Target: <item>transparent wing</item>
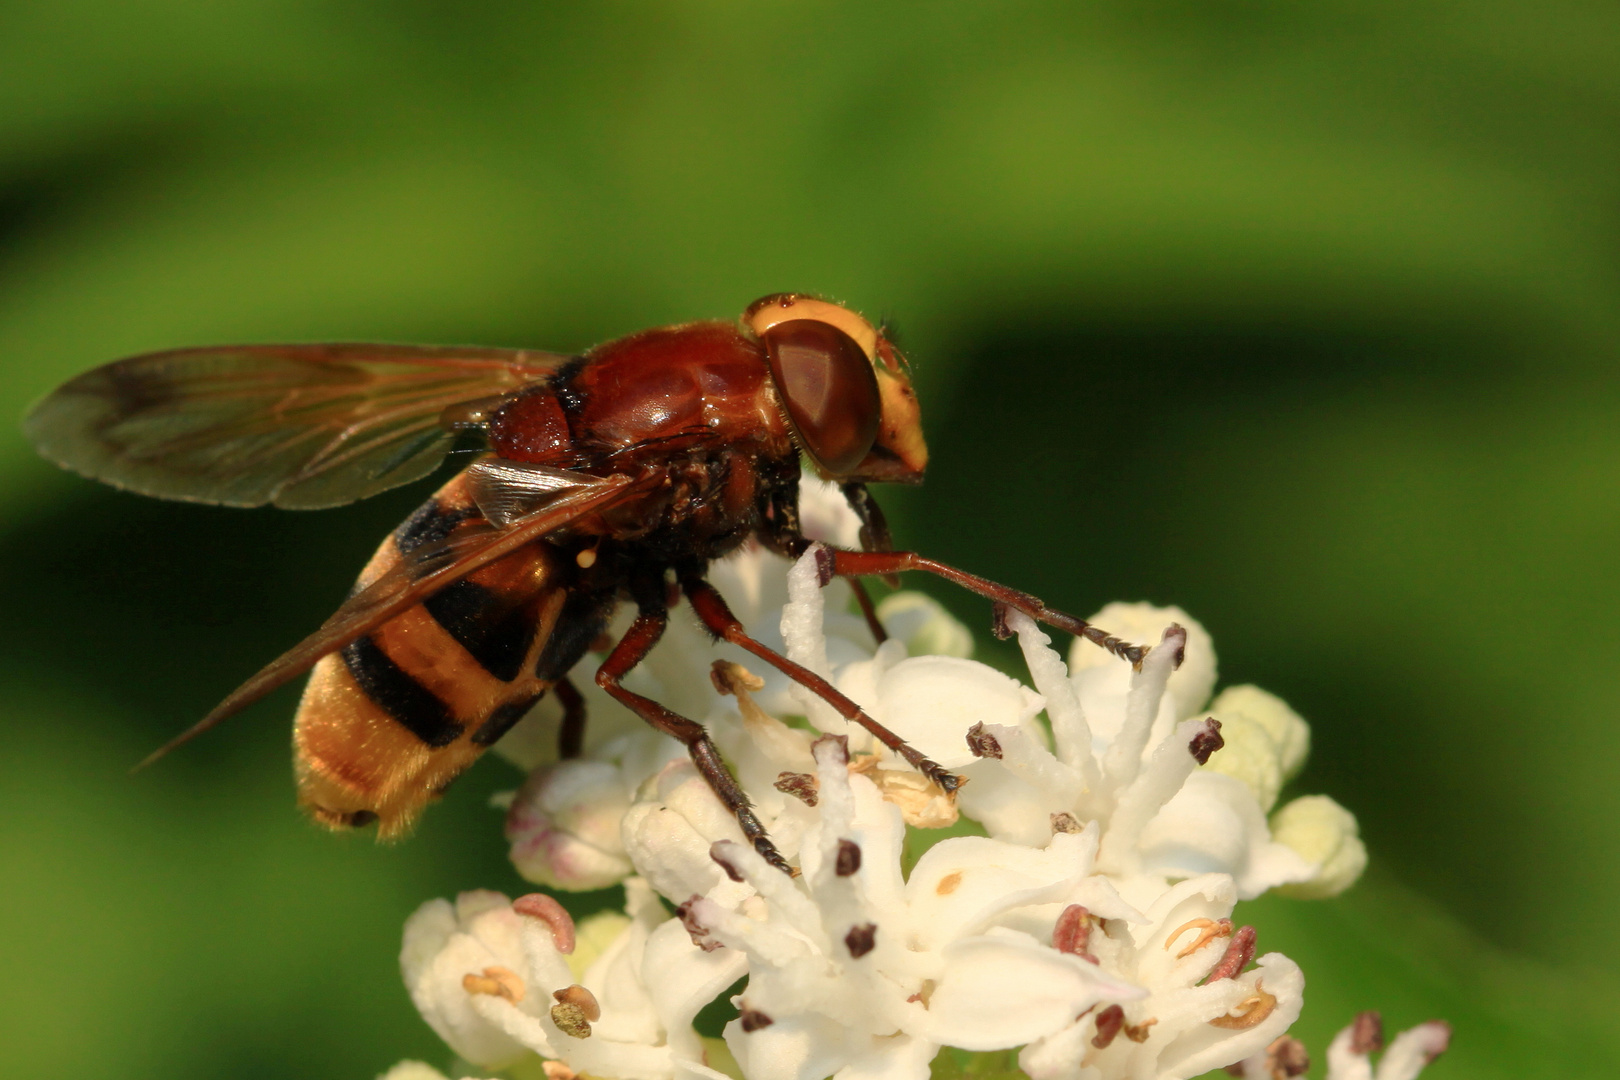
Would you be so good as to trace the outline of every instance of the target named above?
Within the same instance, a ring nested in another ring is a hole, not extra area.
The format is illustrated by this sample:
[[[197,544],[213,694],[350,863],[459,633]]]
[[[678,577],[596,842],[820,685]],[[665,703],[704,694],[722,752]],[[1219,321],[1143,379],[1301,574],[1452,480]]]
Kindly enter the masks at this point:
[[[328,344],[198,348],[148,354],[114,362],[76,377],[39,402],[25,419],[25,432],[43,456],[68,469],[121,488],[158,497],[244,507],[271,504],[286,508],[315,509],[351,502],[425,476],[440,463],[456,436],[438,422],[446,406],[504,395],[545,376],[569,358],[558,354],[520,350],[396,345]]]
[[[465,476],[474,501],[483,517],[495,525],[504,527],[552,502],[564,492],[601,485],[609,481],[592,474],[488,456],[465,469]]]
[[[484,565],[592,513],[600,512],[657,486],[662,474],[652,473],[635,478],[619,474],[559,495],[546,505],[502,528],[476,519],[460,527],[447,539],[412,550],[399,564],[350,598],[313,634],[253,676],[197,724],[150,755],[135,768],[142,768],[305,672],[321,658],[343,648],[395,616]]]

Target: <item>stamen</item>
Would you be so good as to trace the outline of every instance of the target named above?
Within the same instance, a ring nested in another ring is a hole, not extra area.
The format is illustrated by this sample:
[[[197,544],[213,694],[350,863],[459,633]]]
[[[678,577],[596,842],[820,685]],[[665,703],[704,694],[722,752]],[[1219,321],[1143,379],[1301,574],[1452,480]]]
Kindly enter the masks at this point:
[[[1351,1052],[1363,1055],[1383,1050],[1384,1042],[1381,1014],[1373,1009],[1358,1014],[1353,1024],[1351,1040]]]
[[[824,745],[833,747],[835,751],[837,764],[848,766],[849,760],[848,740],[847,736],[824,734],[815,740],[810,747],[814,756],[817,750]]]
[[[566,1035],[579,1039],[589,1038],[592,1033],[590,1023],[580,1006],[570,1003],[559,1003],[551,1007],[550,1014],[553,1023]]]
[[[1224,746],[1224,739],[1220,734],[1221,723],[1210,716],[1205,721],[1204,727],[1193,736],[1189,743],[1189,750],[1193,758],[1201,765],[1207,764],[1210,757]]]
[[[712,683],[719,694],[742,696],[738,691],[758,692],[766,686],[765,680],[740,664],[725,660],[717,660],[712,663],[710,675]]]
[[[810,774],[784,771],[780,773],[773,786],[779,791],[790,796],[798,799],[810,807],[816,807],[819,798],[817,778]]]
[[[1252,926],[1243,926],[1234,933],[1225,953],[1203,982],[1207,985],[1225,979],[1233,978],[1242,971],[1252,959],[1256,948],[1256,932]]]
[[[967,745],[975,757],[999,759],[1003,758],[1003,752],[998,740],[991,734],[987,732],[983,722],[978,722],[971,727],[966,735]]]
[[[762,1012],[748,1008],[745,1004],[740,1010],[739,1021],[741,1029],[746,1033],[751,1033],[769,1026],[774,1023],[774,1019]]]
[[[532,893],[519,898],[513,902],[513,909],[518,915],[541,920],[549,926],[555,948],[562,954],[571,954],[575,947],[575,927],[571,917],[555,898],[541,893]]]
[[[1190,944],[1177,953],[1176,959],[1182,959],[1202,948],[1216,937],[1229,937],[1233,932],[1233,926],[1230,919],[1213,920],[1206,918],[1196,918],[1183,924],[1168,936],[1164,943],[1163,947],[1167,952],[1183,932],[1191,928],[1201,929],[1202,933]]]
[[[576,1006],[588,1021],[598,1021],[601,1016],[600,1005],[592,992],[582,985],[575,984],[553,991],[553,998],[561,1004]]]
[[[695,893],[688,901],[677,906],[675,910],[677,916],[688,933],[693,943],[705,952],[712,952],[722,947],[720,942],[711,938],[709,929],[697,921],[693,910],[695,903],[704,899]]]
[[[963,873],[959,871],[954,871],[941,878],[935,887],[936,894],[941,896],[953,894],[963,881]]]
[[[1053,834],[1076,834],[1082,831],[1082,827],[1077,819],[1071,814],[1065,811],[1052,813],[1050,817],[1051,826]]]
[[[1310,1062],[1309,1055],[1304,1044],[1299,1040],[1284,1034],[1272,1042],[1266,1050],[1266,1068],[1273,1080],[1290,1080],[1295,1077],[1303,1076],[1309,1070]]]
[[[568,1066],[564,1062],[555,1060],[543,1060],[541,1064],[542,1071],[548,1080],[577,1080],[577,1074]]]
[[[1278,1003],[1277,997],[1264,990],[1262,981],[1257,980],[1254,993],[1244,999],[1226,1015],[1210,1020],[1209,1024],[1218,1028],[1233,1030],[1245,1030],[1255,1027],[1266,1019],[1275,1009]]]
[[[847,839],[839,839],[835,864],[835,874],[839,877],[850,877],[860,870],[862,855],[861,849],[857,843]]]
[[[1091,931],[1095,921],[1088,909],[1078,904],[1071,904],[1063,910],[1056,922],[1053,933],[1053,947],[1059,951],[1077,956],[1094,964],[1099,963],[1098,959],[1087,951]]]
[[[721,867],[731,881],[740,883],[745,880],[742,870],[725,857],[725,849],[720,841],[711,845],[709,852],[710,858]]]
[[[515,1005],[525,998],[526,988],[521,978],[515,973],[505,967],[493,966],[484,968],[481,974],[469,973],[463,976],[462,985],[467,993],[500,997]]]
[[[1149,1029],[1158,1023],[1158,1018],[1150,1018],[1136,1025],[1125,1025],[1122,1030],[1125,1035],[1130,1041],[1140,1044],[1145,1042],[1149,1036]]]
[[[872,922],[852,927],[846,935],[844,942],[852,958],[858,959],[870,953],[875,946],[875,935],[877,928]]]
[[[1118,1034],[1124,1023],[1124,1012],[1122,1006],[1113,1003],[1099,1013],[1095,1021],[1096,1033],[1092,1040],[1092,1045],[1099,1049],[1106,1049]]]

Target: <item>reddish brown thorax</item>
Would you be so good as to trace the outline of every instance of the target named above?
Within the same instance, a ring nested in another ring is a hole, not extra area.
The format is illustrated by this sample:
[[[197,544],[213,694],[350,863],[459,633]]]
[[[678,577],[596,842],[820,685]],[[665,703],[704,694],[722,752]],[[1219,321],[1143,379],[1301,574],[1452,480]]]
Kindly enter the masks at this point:
[[[735,324],[713,321],[653,329],[603,344],[557,374],[555,379],[520,396],[496,412],[489,425],[490,448],[506,459],[578,467],[611,458],[616,466],[636,463],[636,459],[662,460],[695,444],[749,445],[774,456],[794,452],[761,345]]]

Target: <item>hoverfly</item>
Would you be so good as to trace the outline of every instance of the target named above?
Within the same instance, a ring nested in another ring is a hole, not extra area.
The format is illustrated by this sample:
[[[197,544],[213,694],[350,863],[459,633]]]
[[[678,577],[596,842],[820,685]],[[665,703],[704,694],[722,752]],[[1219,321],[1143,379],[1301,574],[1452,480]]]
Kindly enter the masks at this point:
[[[905,743],[822,678],[751,638],[704,576],[710,563],[755,536],[767,548],[796,559],[812,546],[801,532],[797,507],[801,453],[821,476],[836,480],[862,523],[862,551],[817,548],[822,579],[926,570],[1138,663],[1145,651],[1025,594],[909,552],[895,551],[868,482],[919,482],[928,457],[907,364],[888,336],[851,309],[791,292],[758,299],[737,322],[703,321],[645,330],[572,356],[527,350],[351,344],[229,346],[158,352],[118,361],[74,378],[32,408],[24,429],[44,457],[91,478],[146,495],[240,507],[327,508],[427,476],[465,432],[481,437],[489,451],[446,483],[379,547],[347,601],[316,632],[256,674],[154,759],[312,668],[294,725],[299,803],[332,829],[377,823],[381,838],[401,835],[430,801],[549,691],[565,706],[558,741],[565,757],[580,752],[584,703],[568,675],[626,598],[638,615],[595,674],[598,685],[656,728],[678,739],[764,858],[787,869],[702,726],[621,685],[665,631],[671,600],[683,594],[709,631],[778,667],[951,793],[961,781]],[[852,580],[876,635],[882,632],[858,580]]]

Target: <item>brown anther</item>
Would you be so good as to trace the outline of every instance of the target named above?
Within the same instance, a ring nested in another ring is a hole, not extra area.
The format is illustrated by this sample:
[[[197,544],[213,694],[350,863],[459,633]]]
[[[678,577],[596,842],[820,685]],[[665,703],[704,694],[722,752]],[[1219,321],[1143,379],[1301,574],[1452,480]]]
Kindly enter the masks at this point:
[[[1353,1023],[1350,1048],[1353,1053],[1364,1055],[1383,1050],[1384,1042],[1381,1014],[1373,1009],[1358,1014]]]
[[[858,872],[861,866],[862,854],[860,846],[853,841],[846,839],[839,839],[835,862],[835,874],[839,877],[849,877]]]
[[[1078,820],[1071,814],[1067,812],[1055,812],[1050,815],[1051,828],[1054,835],[1059,834],[1076,834],[1082,831],[1082,827]]]
[[[815,740],[811,746],[812,753],[823,744],[831,744],[837,747],[840,751],[836,758],[837,763],[847,765],[850,759],[849,754],[847,736],[839,735],[824,734]]]
[[[758,692],[766,686],[765,680],[740,664],[725,660],[717,660],[712,663],[710,674],[711,681],[717,691],[723,695],[735,695],[739,689],[750,692]]]
[[[1216,937],[1230,937],[1233,932],[1233,925],[1230,919],[1213,920],[1201,917],[1190,920],[1179,927],[1166,938],[1163,947],[1167,952],[1177,939],[1188,929],[1198,929],[1202,932],[1188,945],[1175,955],[1178,960],[1186,957],[1202,948]]]
[[[767,1027],[774,1023],[774,1019],[762,1012],[743,1006],[739,1013],[739,1024],[744,1033],[751,1033]]]
[[[1071,904],[1062,911],[1054,926],[1052,944],[1058,951],[1075,955],[1094,964],[1098,963],[1097,958],[1088,951],[1089,938],[1095,921],[1087,908],[1078,904]]]
[[[1123,1034],[1131,1041],[1140,1044],[1145,1042],[1149,1036],[1149,1029],[1158,1023],[1158,1018],[1150,1018],[1138,1024],[1134,1025],[1126,1024],[1122,1029]]]
[[[601,1018],[600,1005],[592,992],[582,985],[574,984],[552,992],[557,1003],[577,1006],[587,1021],[595,1022]]]
[[[466,993],[500,997],[515,1005],[524,999],[526,991],[524,983],[518,975],[505,967],[492,966],[484,968],[481,974],[469,973],[463,976],[462,984]]]
[[[555,1060],[543,1060],[540,1066],[547,1080],[577,1080],[577,1074],[568,1066],[564,1062]]]
[[[829,548],[822,544],[816,543],[811,545],[810,550],[813,554],[817,570],[818,582],[821,587],[825,588],[835,578],[836,564],[836,556]]]
[[[1234,932],[1224,954],[1203,981],[1206,985],[1225,979],[1233,978],[1241,972],[1253,958],[1256,946],[1256,932],[1252,926],[1244,926]]]
[[[875,924],[867,923],[852,927],[845,936],[844,942],[852,958],[858,959],[871,952],[875,945],[875,936],[877,928]]]
[[[1192,738],[1189,743],[1189,752],[1199,765],[1207,764],[1210,757],[1224,746],[1224,739],[1220,734],[1221,723],[1212,717],[1204,720],[1204,725]]]
[[[780,773],[773,785],[778,791],[798,799],[808,806],[816,807],[819,797],[818,779],[810,774],[784,771]]]
[[[1267,1071],[1272,1080],[1291,1080],[1308,1072],[1310,1065],[1309,1055],[1304,1044],[1299,1040],[1284,1034],[1275,1040],[1267,1047],[1265,1061]]]
[[[975,757],[999,759],[1003,756],[1002,748],[995,736],[987,732],[985,726],[982,722],[977,722],[969,729],[966,735],[966,740],[968,747]]]
[[[730,880],[739,883],[745,880],[744,876],[740,868],[732,863],[726,856],[722,842],[717,841],[710,846],[709,853],[711,860],[720,866]]]
[[[707,953],[720,949],[721,944],[710,937],[708,928],[697,921],[692,909],[695,903],[703,898],[695,894],[687,901],[677,906],[675,912],[694,944]]]
[[[944,876],[936,883],[935,890],[937,895],[945,896],[954,893],[961,885],[963,878],[963,871],[953,871]]]
[[[558,952],[571,955],[575,947],[575,927],[572,918],[556,899],[543,893],[531,893],[518,898],[512,905],[514,911],[519,915],[540,920],[549,927],[554,945]]]
[[[581,1007],[571,1003],[559,1003],[551,1007],[550,1015],[553,1022],[564,1034],[579,1039],[589,1038],[591,1034],[591,1026]]]
[[[1158,647],[1162,648],[1168,646],[1174,649],[1173,668],[1179,669],[1185,659],[1187,632],[1185,628],[1173,622],[1167,627],[1162,636]]]
[[[992,632],[997,640],[1006,640],[1012,636],[1012,631],[1008,623],[1008,616],[1010,609],[1007,604],[997,601],[992,604]]]
[[[1124,1010],[1119,1004],[1113,1004],[1099,1012],[1095,1020],[1096,1031],[1091,1044],[1098,1049],[1104,1049],[1111,1044],[1124,1025]]]
[[[1276,997],[1263,989],[1263,983],[1257,979],[1254,992],[1242,1000],[1227,1014],[1208,1021],[1210,1025],[1219,1028],[1231,1030],[1246,1030],[1254,1027],[1265,1020],[1276,1008],[1278,1001]]]

